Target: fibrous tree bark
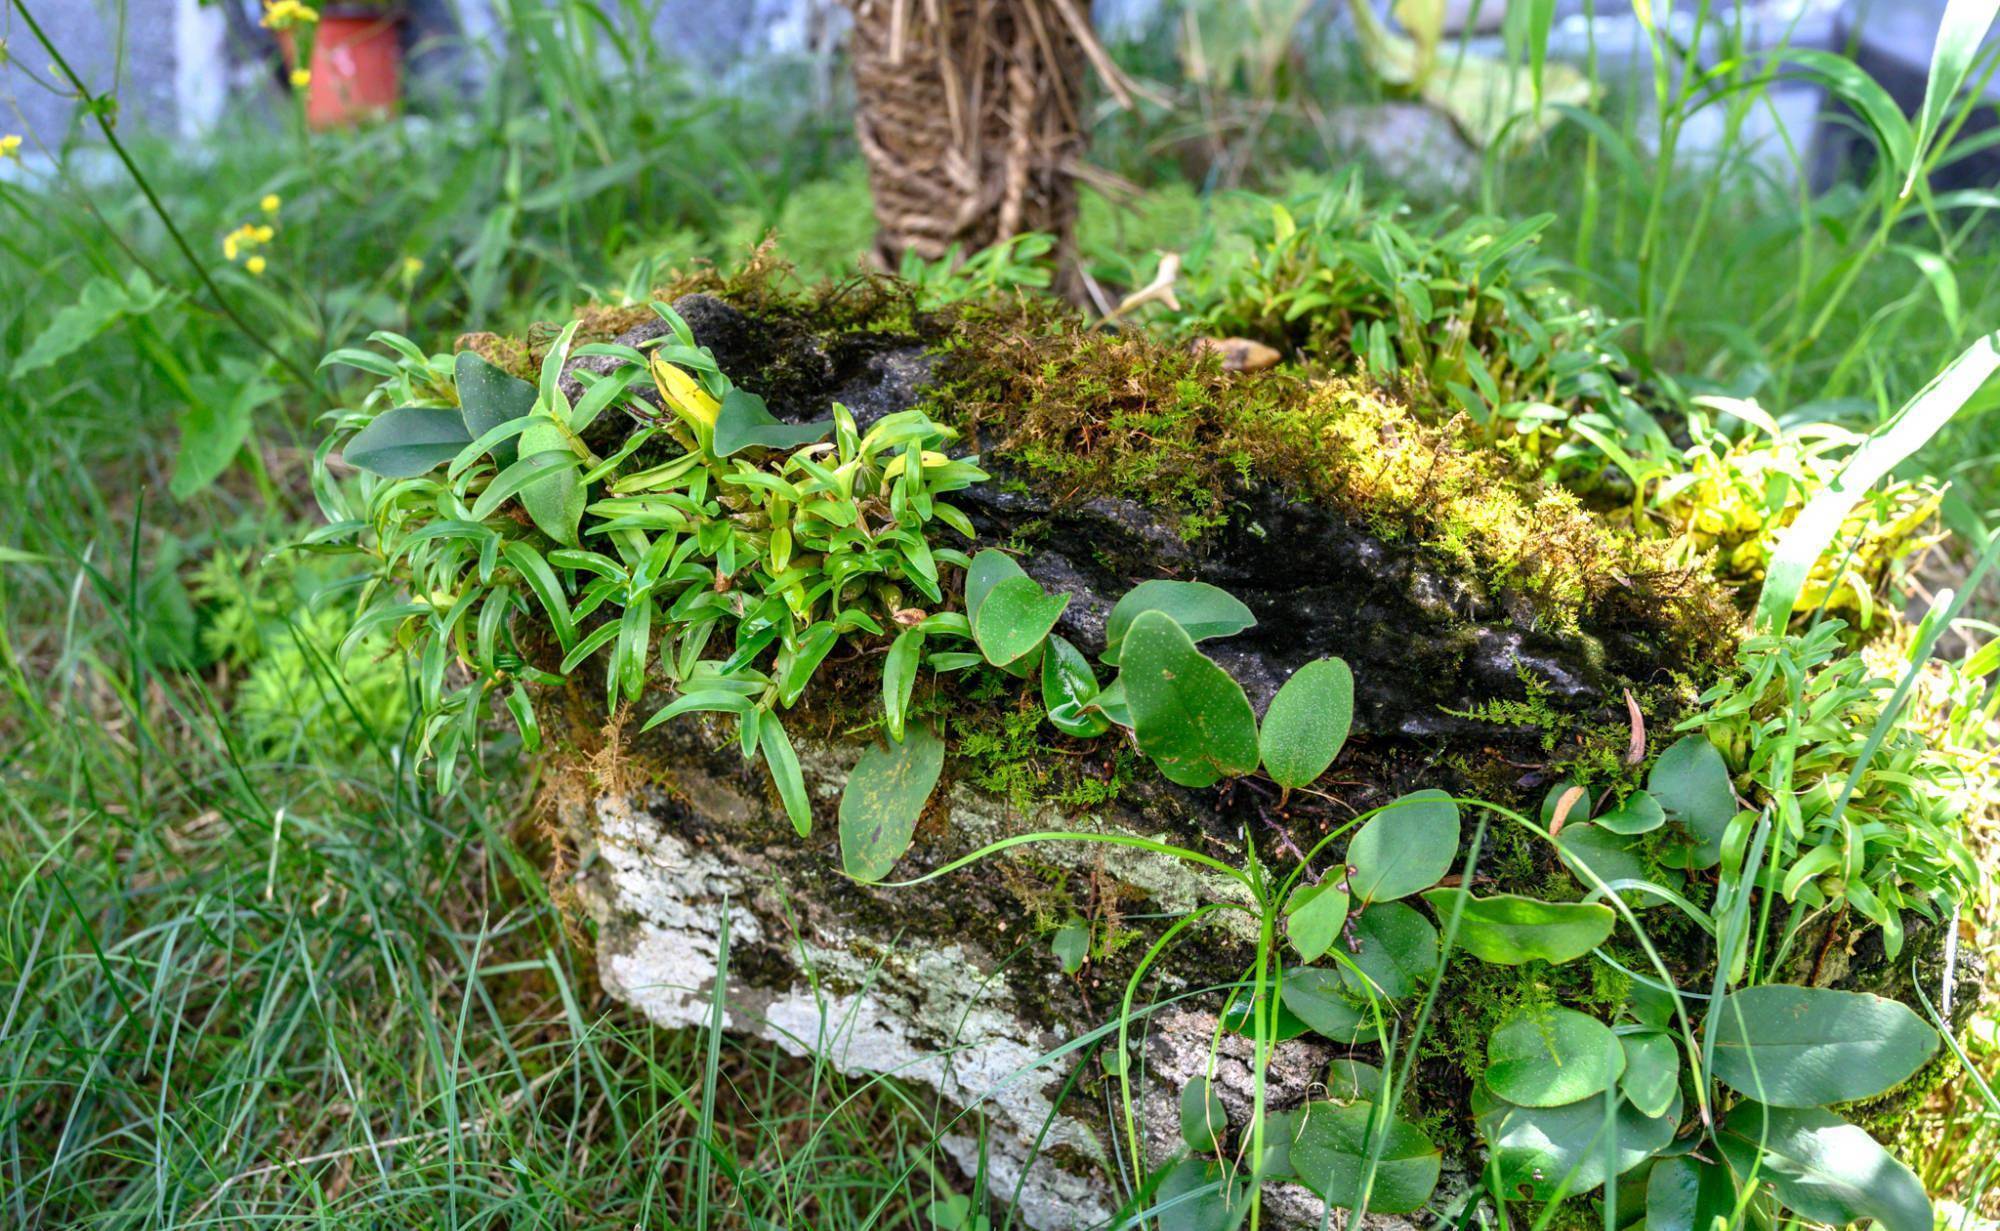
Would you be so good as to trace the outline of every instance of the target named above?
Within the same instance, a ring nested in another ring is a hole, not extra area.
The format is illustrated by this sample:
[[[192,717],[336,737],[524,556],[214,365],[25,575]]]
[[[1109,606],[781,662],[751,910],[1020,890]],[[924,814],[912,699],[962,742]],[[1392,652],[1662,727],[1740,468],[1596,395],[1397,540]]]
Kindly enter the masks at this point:
[[[1129,101],[1128,87],[1095,40],[1081,0],[849,0],[855,21],[851,44],[856,92],[856,133],[869,173],[878,228],[876,253],[883,266],[894,271],[907,253],[932,261],[957,251],[964,256],[1026,232],[1045,232],[1057,238],[1057,268],[1070,277],[1077,200],[1075,174],[1087,143],[1084,88],[1086,64],[1094,65],[1114,97]]]

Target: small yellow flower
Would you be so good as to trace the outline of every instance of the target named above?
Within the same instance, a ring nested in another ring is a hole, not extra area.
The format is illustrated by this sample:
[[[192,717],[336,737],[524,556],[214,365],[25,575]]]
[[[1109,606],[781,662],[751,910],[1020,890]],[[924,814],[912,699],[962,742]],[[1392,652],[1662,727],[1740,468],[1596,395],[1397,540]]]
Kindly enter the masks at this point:
[[[304,89],[309,85],[311,78],[310,70],[305,68],[298,68],[291,71],[290,76],[290,83],[296,89]]]
[[[256,243],[265,244],[271,242],[275,233],[273,228],[268,225],[256,226],[252,231]]]
[[[20,156],[19,152],[24,140],[21,135],[13,134],[0,136],[0,158],[12,158],[18,161]]]
[[[265,214],[274,215],[280,210],[282,202],[280,197],[276,194],[267,194],[260,200],[260,208]]]
[[[414,280],[425,269],[425,263],[421,258],[414,256],[406,256],[402,263],[402,275],[407,280]]]
[[[232,262],[237,261],[239,254],[239,236],[235,233],[231,233],[224,238],[223,247],[226,259]]]
[[[261,24],[268,29],[280,30],[299,25],[315,24],[319,19],[318,11],[299,0],[265,0]]]
[[[261,275],[267,267],[266,259],[261,256],[252,256],[245,263],[245,267],[251,275]]]

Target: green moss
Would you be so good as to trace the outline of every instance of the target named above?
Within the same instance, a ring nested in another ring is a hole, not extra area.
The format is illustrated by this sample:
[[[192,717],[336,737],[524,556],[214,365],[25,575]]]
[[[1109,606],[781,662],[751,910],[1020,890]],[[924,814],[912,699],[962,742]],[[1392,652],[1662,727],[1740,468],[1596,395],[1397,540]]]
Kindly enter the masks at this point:
[[[947,703],[941,690],[935,707],[947,725],[954,769],[960,781],[1003,798],[1022,812],[1050,806],[1072,814],[1102,808],[1119,799],[1141,766],[1125,744],[1076,740],[1056,734],[1046,725],[1038,697],[1002,672],[980,670],[970,686],[954,691]]]
[[[1107,496],[1128,499],[1173,517],[1185,538],[1199,542],[1227,523],[1234,499],[1252,487],[1271,484],[1335,510],[1388,542],[1417,544],[1496,593],[1513,591],[1531,600],[1540,626],[1556,630],[1618,621],[1668,631],[1697,657],[1715,658],[1732,641],[1737,618],[1722,593],[1695,569],[1672,567],[1659,546],[1602,523],[1565,491],[1524,481],[1454,421],[1434,423],[1389,392],[1356,380],[1305,381],[1290,372],[1226,375],[1215,356],[1163,344],[1142,335],[1089,328],[1067,310],[1043,302],[960,306],[937,345],[939,380],[924,405],[930,415],[959,427],[985,455],[1005,461],[1034,486],[1065,501]]]

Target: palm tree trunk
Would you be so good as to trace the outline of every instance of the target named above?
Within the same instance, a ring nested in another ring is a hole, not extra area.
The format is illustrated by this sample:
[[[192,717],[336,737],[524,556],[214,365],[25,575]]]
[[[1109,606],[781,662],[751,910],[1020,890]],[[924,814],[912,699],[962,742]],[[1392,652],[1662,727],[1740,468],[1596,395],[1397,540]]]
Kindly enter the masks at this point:
[[[887,269],[898,269],[906,252],[934,261],[956,250],[965,255],[1025,232],[1046,232],[1056,237],[1058,267],[1066,284],[1074,275],[1075,172],[1087,143],[1082,85],[1086,63],[1095,63],[1115,96],[1127,90],[1090,33],[1086,0],[847,0],[856,18],[851,47],[857,93],[856,132],[870,175],[877,225],[877,256]]]

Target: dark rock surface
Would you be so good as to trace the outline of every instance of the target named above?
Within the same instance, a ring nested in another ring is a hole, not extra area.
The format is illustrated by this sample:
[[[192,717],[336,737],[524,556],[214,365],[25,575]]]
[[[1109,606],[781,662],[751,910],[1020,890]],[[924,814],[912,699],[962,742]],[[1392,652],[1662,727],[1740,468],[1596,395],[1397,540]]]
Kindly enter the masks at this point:
[[[755,320],[727,302],[705,293],[678,297],[673,305],[700,343],[712,351],[720,368],[742,388],[764,397],[774,416],[793,423],[825,418],[835,401],[846,405],[861,426],[915,404],[931,377],[932,359],[918,339],[904,335],[862,332],[821,335],[773,322]],[[609,355],[572,358],[564,366],[563,393],[574,401],[584,390],[576,371],[604,375],[620,363]],[[673,334],[667,321],[654,317],[614,338],[616,344],[641,349]],[[615,442],[629,427],[614,416],[605,416],[585,436],[594,448]],[[649,381],[633,386],[641,399],[657,408],[662,404]]]

